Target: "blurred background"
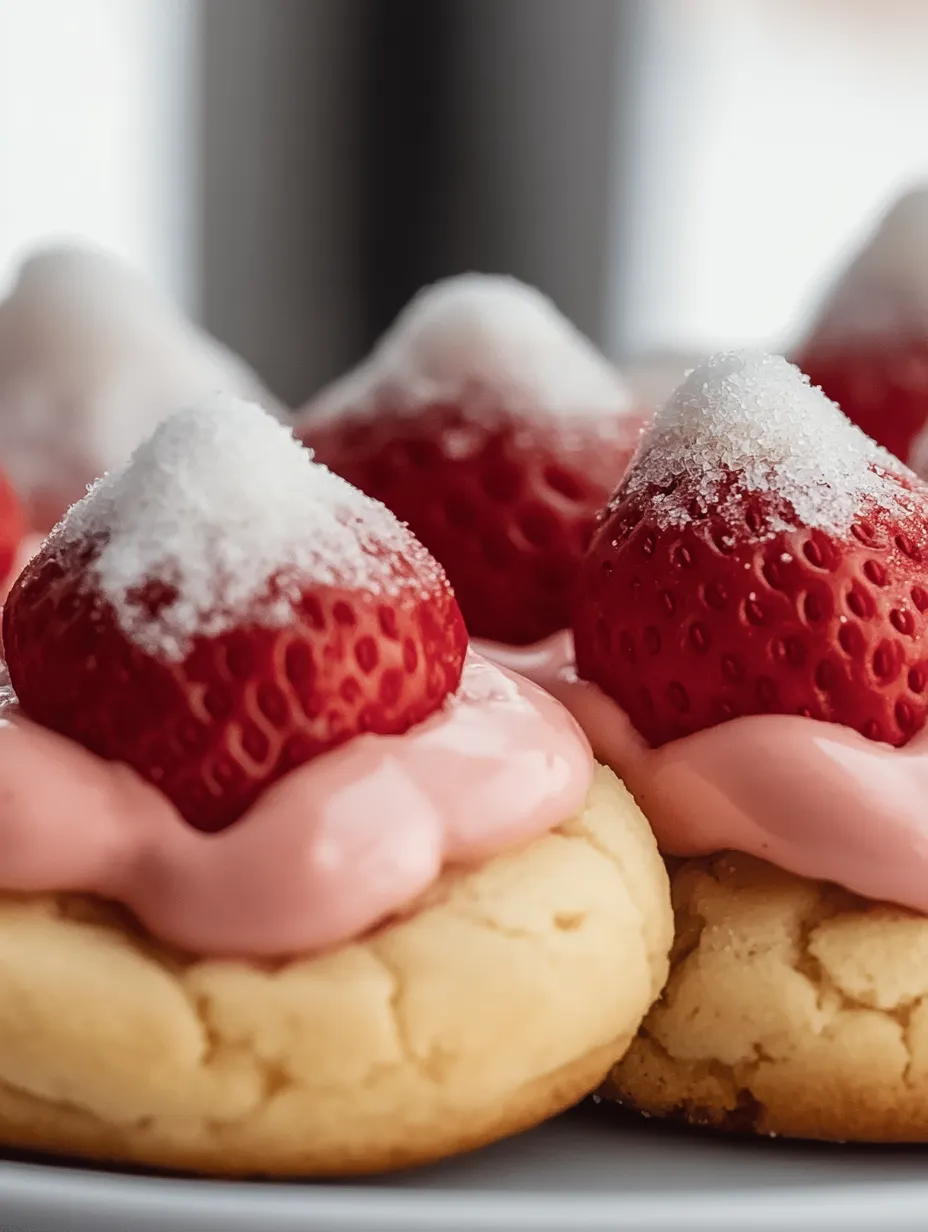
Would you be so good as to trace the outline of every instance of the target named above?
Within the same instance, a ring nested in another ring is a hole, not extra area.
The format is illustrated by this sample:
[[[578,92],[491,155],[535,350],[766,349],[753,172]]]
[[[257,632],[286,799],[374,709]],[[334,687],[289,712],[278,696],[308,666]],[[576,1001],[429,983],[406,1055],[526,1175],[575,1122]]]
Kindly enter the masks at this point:
[[[86,239],[124,256],[251,362],[284,400],[295,406],[360,355],[421,283],[465,269],[510,272],[541,287],[614,358],[748,341],[781,345],[799,331],[843,258],[897,193],[928,176],[928,4],[917,0],[480,0],[0,0],[0,279],[7,285],[24,254],[41,241]]]

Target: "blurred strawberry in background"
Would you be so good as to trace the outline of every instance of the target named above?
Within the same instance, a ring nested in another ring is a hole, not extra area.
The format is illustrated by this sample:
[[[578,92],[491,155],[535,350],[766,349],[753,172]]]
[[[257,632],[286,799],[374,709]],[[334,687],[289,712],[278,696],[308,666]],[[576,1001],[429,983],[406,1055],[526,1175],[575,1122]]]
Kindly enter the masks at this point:
[[[924,467],[928,459],[928,439],[923,435],[928,424],[928,186],[906,194],[892,208],[835,285],[796,358],[800,367],[862,430],[909,465]]]
[[[362,366],[319,394],[302,412],[297,431],[318,460],[385,505],[409,526],[447,570],[472,636],[514,644],[532,643],[567,625],[570,589],[598,513],[622,476],[635,449],[644,418],[623,378],[542,294],[509,278],[471,275],[447,280],[418,294]]]
[[[25,520],[21,504],[7,476],[0,470],[0,588],[13,581],[15,565],[22,563],[19,558],[25,531]]]
[[[45,250],[24,263],[10,296],[0,304],[0,458],[22,500],[29,528],[44,535],[95,479],[121,463],[164,417],[188,401],[219,391],[236,393],[277,411],[275,401],[245,363],[187,320],[130,269],[91,248]]]

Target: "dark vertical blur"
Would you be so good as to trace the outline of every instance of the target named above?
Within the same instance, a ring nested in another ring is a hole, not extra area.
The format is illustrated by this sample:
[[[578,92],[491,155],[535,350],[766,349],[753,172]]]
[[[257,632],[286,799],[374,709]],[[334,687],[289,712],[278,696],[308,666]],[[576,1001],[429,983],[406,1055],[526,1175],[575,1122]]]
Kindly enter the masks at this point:
[[[358,238],[366,229],[364,168],[365,74],[359,48],[369,21],[368,0],[202,0],[200,49],[203,90],[200,116],[202,297],[205,324],[258,369],[274,391],[291,406],[297,406],[322,382],[331,379],[357,358],[367,341],[362,312],[364,277]]]
[[[368,191],[364,243],[370,334],[377,335],[418,287],[437,278],[470,269],[512,273],[543,288],[590,334],[602,335],[612,212],[617,65],[624,3],[620,0],[368,0],[365,44],[365,120]]]
[[[510,273],[550,293],[566,314],[597,340],[604,335],[616,204],[614,126],[620,21],[631,0],[272,0],[202,0],[203,112],[201,116],[203,304],[205,324],[254,364],[278,394],[295,406],[361,356],[420,285],[465,270]]]
[[[452,151],[452,111],[460,45],[456,0],[368,0],[363,38],[365,194],[363,231],[359,239],[364,256],[366,333],[369,342],[379,335],[418,287],[448,271],[443,194],[447,180],[447,160]]]

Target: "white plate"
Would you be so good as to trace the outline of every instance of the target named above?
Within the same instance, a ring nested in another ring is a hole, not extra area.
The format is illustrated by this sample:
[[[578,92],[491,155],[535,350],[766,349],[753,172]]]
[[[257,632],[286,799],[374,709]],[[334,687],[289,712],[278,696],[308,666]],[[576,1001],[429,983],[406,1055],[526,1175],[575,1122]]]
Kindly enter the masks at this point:
[[[928,1152],[918,1149],[821,1147],[773,1141],[733,1140],[693,1134],[590,1108],[468,1158],[393,1179],[346,1185],[209,1182],[111,1173],[105,1171],[14,1161],[0,1162],[0,1229],[4,1232],[570,1232],[897,1232],[924,1232],[928,1225]]]

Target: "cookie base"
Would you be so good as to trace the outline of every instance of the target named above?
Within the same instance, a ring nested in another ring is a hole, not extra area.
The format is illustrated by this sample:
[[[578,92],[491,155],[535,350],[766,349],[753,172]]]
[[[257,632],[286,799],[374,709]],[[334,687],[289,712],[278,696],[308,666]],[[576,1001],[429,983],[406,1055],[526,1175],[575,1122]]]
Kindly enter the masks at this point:
[[[928,1141],[928,918],[900,908],[865,901],[835,886],[803,880],[747,856],[727,854],[710,859],[678,862],[671,876],[677,931],[668,984],[625,1057],[611,1071],[601,1095],[646,1113],[727,1131],[820,1140],[892,1143]]]
[[[214,1175],[339,1176],[405,1167],[472,1149],[541,1122],[593,1090],[628,1045],[665,979],[672,928],[666,873],[644,817],[610,771],[598,769],[582,816],[479,869],[447,875],[411,914],[325,956],[267,964],[197,960],[159,946],[118,909],[86,897],[0,897],[0,1142],[15,1148]]]

